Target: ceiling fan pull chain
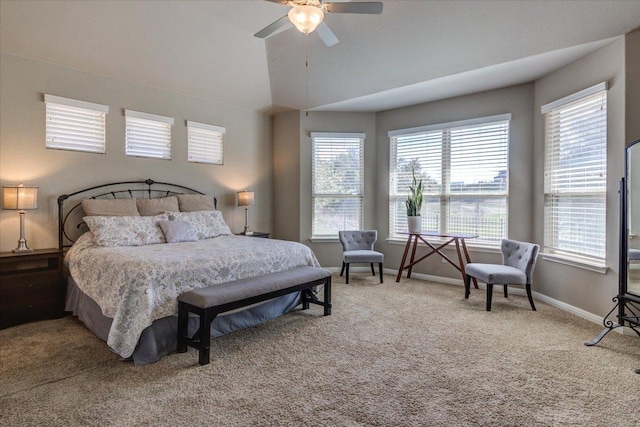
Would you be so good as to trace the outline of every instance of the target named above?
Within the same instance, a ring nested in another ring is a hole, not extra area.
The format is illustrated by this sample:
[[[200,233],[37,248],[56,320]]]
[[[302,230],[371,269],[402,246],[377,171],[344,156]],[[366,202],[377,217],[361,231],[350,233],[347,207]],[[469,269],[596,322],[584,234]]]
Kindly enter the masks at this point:
[[[305,34],[306,38],[305,39],[305,110],[305,114],[307,118],[309,114],[308,107],[309,109],[309,91],[308,76],[309,54],[309,44],[308,40],[309,38],[308,34]]]

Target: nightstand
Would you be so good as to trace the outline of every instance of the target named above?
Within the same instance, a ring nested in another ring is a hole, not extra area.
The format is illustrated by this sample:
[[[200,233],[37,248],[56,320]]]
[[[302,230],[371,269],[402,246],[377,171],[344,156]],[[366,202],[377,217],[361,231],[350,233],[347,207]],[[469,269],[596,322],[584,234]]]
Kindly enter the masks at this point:
[[[253,234],[246,235],[248,238],[249,237],[268,238],[270,238],[270,234],[272,233],[260,232],[253,232]],[[245,236],[245,235],[244,233],[238,233],[237,235]]]
[[[18,253],[6,252],[0,253],[0,330],[9,327],[33,321],[63,317],[64,311],[63,260],[63,251],[58,249],[42,249],[27,253]]]

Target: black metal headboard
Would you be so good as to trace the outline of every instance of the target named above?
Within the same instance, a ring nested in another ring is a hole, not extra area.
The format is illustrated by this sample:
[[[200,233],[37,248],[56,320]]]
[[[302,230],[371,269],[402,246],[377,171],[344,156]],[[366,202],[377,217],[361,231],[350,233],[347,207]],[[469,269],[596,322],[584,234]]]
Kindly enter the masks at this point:
[[[81,227],[87,227],[82,220],[82,209],[78,209],[81,205],[81,200],[88,198],[96,199],[103,198],[157,198],[180,194],[206,194],[197,190],[177,184],[160,182],[149,179],[141,181],[129,181],[109,183],[83,189],[69,194],[65,194],[58,197],[58,230],[59,250],[70,246],[83,231],[80,231]],[[76,224],[67,232],[68,222]],[[214,197],[214,205],[217,209],[217,199]],[[65,203],[76,202],[70,206],[68,203],[65,210]],[[81,194],[81,198],[70,199]]]

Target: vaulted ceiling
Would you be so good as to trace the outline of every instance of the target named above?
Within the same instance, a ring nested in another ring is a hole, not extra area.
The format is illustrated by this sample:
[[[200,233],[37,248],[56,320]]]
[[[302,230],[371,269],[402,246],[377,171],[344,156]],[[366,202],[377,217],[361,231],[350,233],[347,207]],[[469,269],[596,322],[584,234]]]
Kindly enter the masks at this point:
[[[287,13],[289,7],[261,0],[202,1],[58,1],[0,0],[0,51],[144,85],[266,112],[310,108],[335,111],[377,111],[531,81],[592,51],[640,26],[640,0],[576,1],[546,0],[469,0],[453,1],[385,0],[382,15],[327,14],[325,20],[341,42],[327,48],[316,34],[305,35],[292,28],[264,40],[253,37],[254,33]]]

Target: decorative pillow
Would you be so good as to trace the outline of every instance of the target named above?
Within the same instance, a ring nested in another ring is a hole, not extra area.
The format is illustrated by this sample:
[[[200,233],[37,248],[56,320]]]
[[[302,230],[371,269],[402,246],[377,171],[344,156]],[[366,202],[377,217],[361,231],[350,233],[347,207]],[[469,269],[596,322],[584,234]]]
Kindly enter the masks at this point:
[[[158,225],[158,221],[167,219],[167,214],[150,217],[136,216],[88,216],[83,218],[93,235],[95,244],[99,246],[139,246],[162,243],[166,242],[163,232]]]
[[[197,211],[195,212],[169,212],[168,214],[169,220],[176,221],[183,221],[189,223],[194,229],[197,235],[198,239],[204,239],[216,237],[222,235],[232,235],[231,231],[225,222],[220,211]]]
[[[136,204],[136,200],[132,198],[127,199],[82,199],[82,206],[84,211],[87,216],[140,216]]]
[[[152,216],[161,214],[167,212],[179,211],[179,206],[177,196],[168,196],[168,197],[149,199],[136,199],[137,209],[141,216]]]
[[[158,224],[162,230],[168,243],[189,242],[198,241],[198,237],[194,228],[189,223],[182,221],[160,220]]]
[[[182,212],[207,211],[215,210],[215,205],[213,196],[208,195],[188,194],[186,195],[177,195],[178,200],[179,204],[179,211]]]

